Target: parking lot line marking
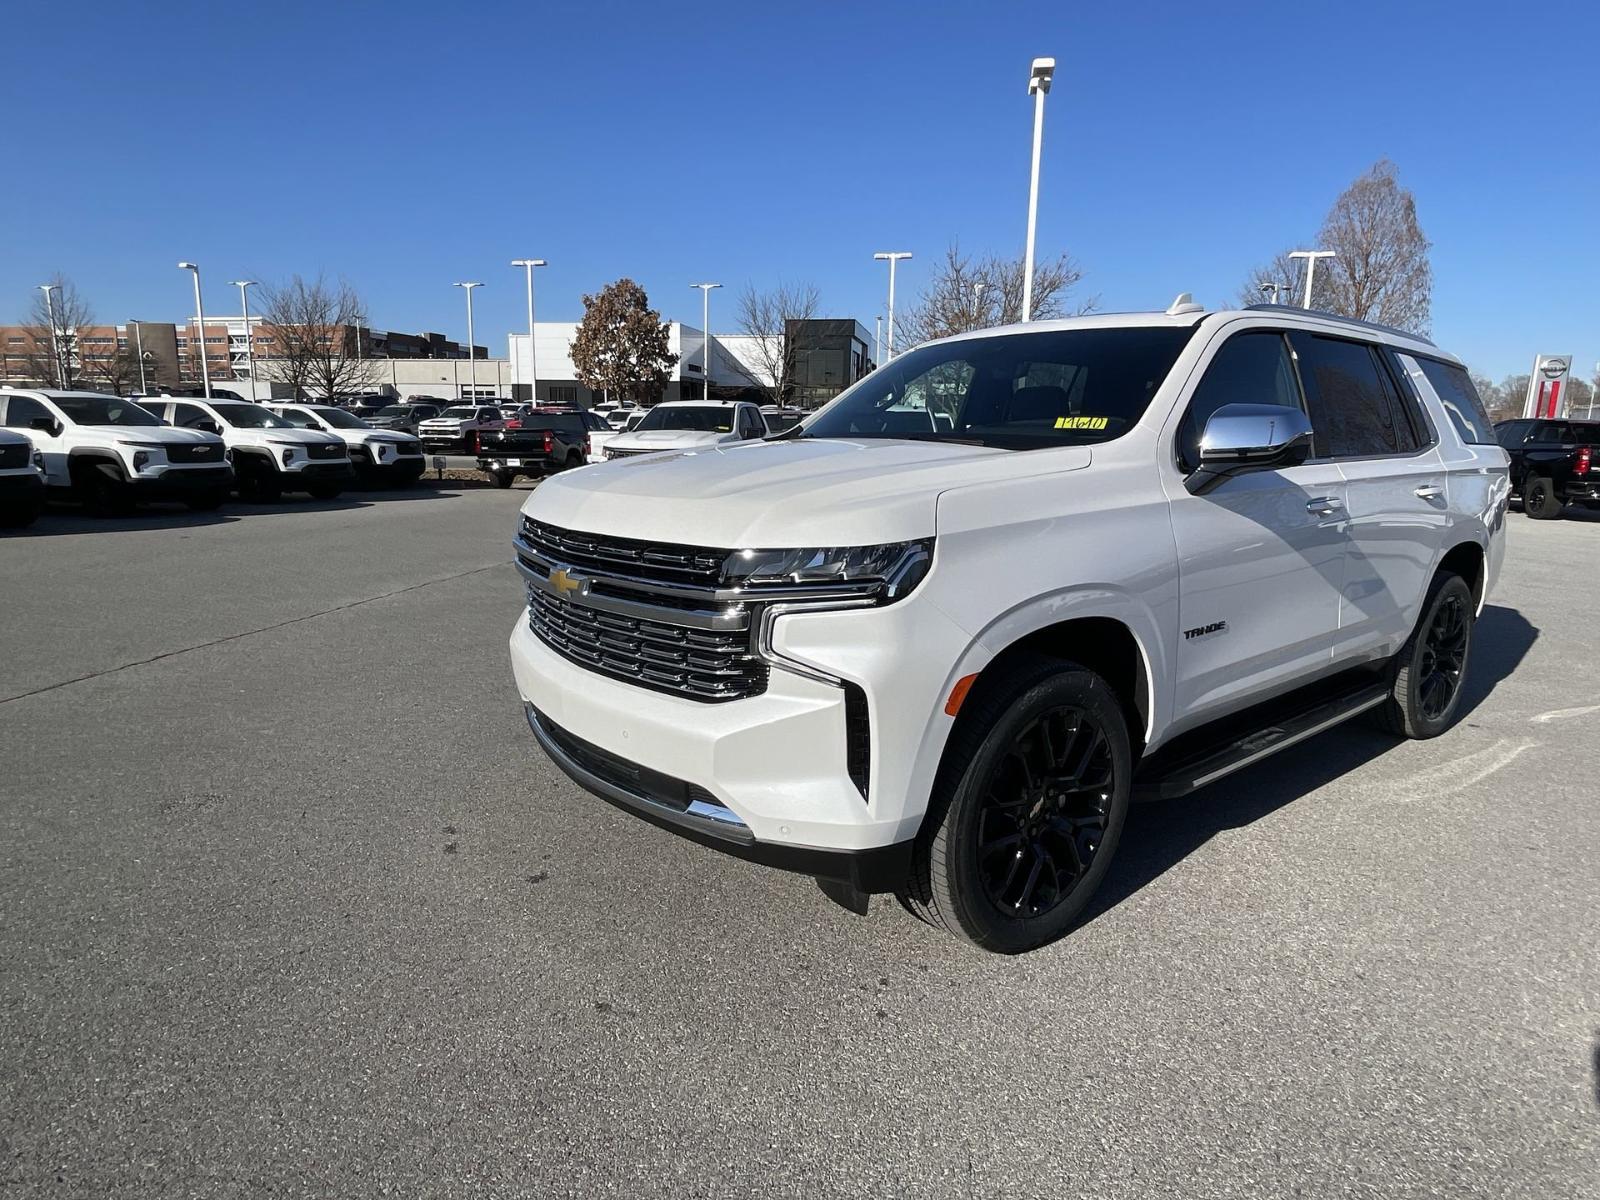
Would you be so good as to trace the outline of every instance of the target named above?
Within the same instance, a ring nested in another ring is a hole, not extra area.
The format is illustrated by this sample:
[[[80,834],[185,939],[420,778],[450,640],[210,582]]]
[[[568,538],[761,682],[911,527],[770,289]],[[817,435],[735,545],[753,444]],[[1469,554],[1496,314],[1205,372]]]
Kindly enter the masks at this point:
[[[1531,723],[1546,723],[1594,713],[1600,711],[1600,704],[1572,708],[1555,710],[1539,714],[1531,718]]]
[[[1429,799],[1452,794],[1474,785],[1507,766],[1528,749],[1542,744],[1534,740],[1499,739],[1488,747],[1465,757],[1422,772],[1407,781],[1406,791],[1413,794],[1401,796],[1403,803],[1415,799]]]
[[[468,577],[483,572],[502,568],[511,569],[511,563],[503,560],[446,576],[423,581],[377,595],[366,597],[268,625],[232,634],[77,676],[0,699],[1,706],[139,666],[148,665],[194,651],[201,650],[284,628],[295,624],[404,594],[419,589]]]

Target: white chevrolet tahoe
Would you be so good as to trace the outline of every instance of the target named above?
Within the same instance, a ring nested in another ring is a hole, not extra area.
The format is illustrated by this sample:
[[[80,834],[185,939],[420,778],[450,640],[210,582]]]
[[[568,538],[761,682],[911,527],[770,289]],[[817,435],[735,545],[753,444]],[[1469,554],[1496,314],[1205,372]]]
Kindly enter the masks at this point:
[[[529,598],[509,645],[530,728],[556,765],[589,791],[654,823],[736,855],[814,875],[829,895],[860,911],[870,893],[892,891],[925,919],[991,951],[1022,951],[1065,933],[1107,873],[1132,798],[1182,796],[1362,712],[1404,737],[1434,737],[1457,717],[1476,619],[1502,565],[1508,465],[1462,365],[1424,339],[1383,327],[1279,307],[1207,313],[1182,296],[1166,313],[1088,317],[995,329],[927,344],[893,359],[784,436],[692,454],[662,454],[551,477],[525,503],[514,549]]]
[[[694,450],[765,438],[770,431],[758,405],[747,402],[680,401],[659,404],[647,411],[631,430],[612,436],[603,443],[605,459],[616,459],[673,450]]]
[[[28,438],[17,432],[0,428],[0,528],[15,529],[24,528],[34,523],[43,508],[45,496],[43,458]]]
[[[240,400],[150,397],[140,401],[140,405],[178,428],[203,430],[222,436],[234,469],[241,498],[262,502],[274,502],[285,492],[305,492],[320,500],[334,500],[353,479],[350,454],[344,441],[330,434],[297,428],[259,404]]]
[[[120,513],[139,500],[180,500],[196,511],[214,510],[225,501],[235,479],[221,439],[210,433],[166,427],[159,418],[128,399],[94,392],[0,389],[0,424],[28,437],[42,457],[47,488],[71,495],[99,513]]]
[[[402,432],[374,428],[347,410],[336,406],[305,403],[272,403],[266,407],[294,427],[329,434],[342,440],[348,449],[356,480],[366,486],[408,486],[424,473],[426,461],[418,438]]]

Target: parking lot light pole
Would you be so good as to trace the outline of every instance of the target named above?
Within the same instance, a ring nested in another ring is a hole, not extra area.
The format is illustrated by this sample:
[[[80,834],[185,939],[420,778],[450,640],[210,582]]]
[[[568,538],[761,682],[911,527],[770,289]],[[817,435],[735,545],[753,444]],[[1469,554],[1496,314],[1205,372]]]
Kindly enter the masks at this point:
[[[247,369],[251,382],[251,398],[255,400],[256,394],[255,386],[256,380],[253,357],[253,337],[250,324],[247,296],[247,287],[255,285],[257,281],[237,280],[230,282],[239,288],[244,324],[247,355]]]
[[[892,358],[894,354],[894,305],[896,270],[898,260],[912,258],[912,252],[878,252],[873,255],[875,260],[886,260],[889,264],[887,317],[887,340],[885,352],[887,358]]]
[[[538,404],[537,387],[537,366],[535,342],[535,313],[533,268],[547,266],[546,259],[521,259],[512,261],[511,265],[524,267],[526,272],[526,287],[530,369],[531,382],[530,397],[534,404]]]
[[[129,323],[133,326],[136,345],[136,352],[139,364],[140,382],[140,388],[141,394],[148,394],[148,386],[146,378],[145,353],[142,344],[142,330],[140,322],[134,321]]]
[[[1055,67],[1054,58],[1035,58],[1032,63],[1028,90],[1035,100],[1029,196],[1021,316],[1021,322],[1030,322],[1033,283],[1037,210],[1042,142],[1042,127],[1045,97],[1049,93]]]
[[[199,344],[199,354],[202,376],[204,398],[208,401],[212,398],[207,357],[201,286],[198,265],[188,262],[178,262],[178,268],[189,270],[193,276]]]
[[[58,386],[64,390],[66,386],[62,359],[59,345],[52,293],[59,288],[60,284],[38,285],[45,294],[50,328],[52,354]]]
[[[876,314],[875,322],[874,366],[882,366],[882,338],[883,332],[882,327],[883,319],[881,314]]]
[[[473,313],[472,289],[484,285],[480,282],[458,282],[453,285],[464,289],[466,293],[468,336],[468,353],[470,364],[471,389],[473,403],[477,401],[477,382]]]
[[[710,342],[709,319],[709,291],[723,286],[719,283],[696,283],[689,286],[702,290],[703,300],[703,353],[702,358],[703,380],[703,398],[709,402],[710,373],[709,368]]]
[[[1315,264],[1318,259],[1337,257],[1336,251],[1297,251],[1289,253],[1288,258],[1293,259],[1306,259],[1306,279],[1303,305],[1303,309],[1311,309],[1313,281]]]

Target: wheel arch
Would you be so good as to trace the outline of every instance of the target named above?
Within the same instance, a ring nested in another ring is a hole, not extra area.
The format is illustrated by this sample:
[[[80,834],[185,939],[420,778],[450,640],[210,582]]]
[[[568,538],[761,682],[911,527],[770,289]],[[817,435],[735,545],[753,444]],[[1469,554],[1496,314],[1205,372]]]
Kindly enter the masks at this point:
[[[128,472],[121,458],[114,450],[98,447],[84,447],[69,450],[67,456],[69,478],[75,483],[81,472],[90,468],[109,466],[114,469],[119,479],[126,483]]]
[[[1484,547],[1477,540],[1468,540],[1457,543],[1442,555],[1435,572],[1450,572],[1463,578],[1471,590],[1474,598],[1475,611],[1481,611],[1486,595],[1487,573],[1487,555]]]

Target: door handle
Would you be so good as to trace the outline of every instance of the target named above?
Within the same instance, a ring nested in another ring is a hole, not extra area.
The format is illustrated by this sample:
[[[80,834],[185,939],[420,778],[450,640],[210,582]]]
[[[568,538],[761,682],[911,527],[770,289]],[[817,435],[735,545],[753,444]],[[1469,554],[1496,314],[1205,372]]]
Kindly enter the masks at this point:
[[[1306,503],[1306,508],[1309,513],[1319,516],[1329,516],[1345,507],[1338,497],[1326,496],[1311,499]]]
[[[1444,489],[1437,485],[1428,484],[1417,487],[1413,493],[1418,497],[1427,501],[1444,497]]]

